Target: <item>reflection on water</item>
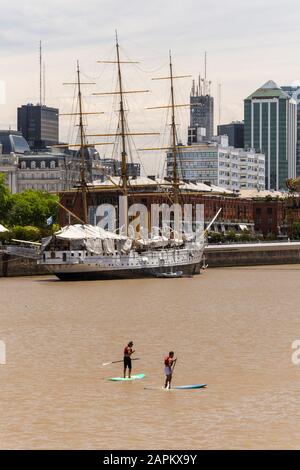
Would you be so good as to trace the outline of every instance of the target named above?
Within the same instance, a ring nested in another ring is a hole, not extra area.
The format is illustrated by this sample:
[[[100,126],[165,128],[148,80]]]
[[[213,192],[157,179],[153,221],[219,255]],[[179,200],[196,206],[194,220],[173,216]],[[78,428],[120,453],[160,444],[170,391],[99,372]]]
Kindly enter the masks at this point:
[[[7,365],[0,365],[1,408],[0,448],[98,448],[102,449],[243,448],[299,448],[300,394],[300,366],[293,365],[291,343],[300,337],[299,295],[300,289],[299,265],[295,266],[218,269],[208,269],[202,275],[189,279],[159,279],[65,283],[53,282],[52,278],[20,278],[0,279],[0,339],[6,342]],[[141,360],[133,363],[135,373],[143,372],[147,375],[143,381],[116,383],[106,381],[108,377],[122,374],[122,363],[103,367],[102,362],[121,359],[124,345],[132,339]],[[178,357],[173,384],[209,383],[207,389],[167,392],[160,390],[144,390],[145,385],[161,386],[163,382],[163,356],[172,348]]]

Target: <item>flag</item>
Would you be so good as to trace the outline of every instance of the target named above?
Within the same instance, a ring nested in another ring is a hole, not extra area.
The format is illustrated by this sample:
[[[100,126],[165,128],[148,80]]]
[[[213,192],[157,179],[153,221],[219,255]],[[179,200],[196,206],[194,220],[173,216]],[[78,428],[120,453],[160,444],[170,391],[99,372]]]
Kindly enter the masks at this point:
[[[53,223],[53,218],[51,215],[47,220],[47,225],[52,225]]]

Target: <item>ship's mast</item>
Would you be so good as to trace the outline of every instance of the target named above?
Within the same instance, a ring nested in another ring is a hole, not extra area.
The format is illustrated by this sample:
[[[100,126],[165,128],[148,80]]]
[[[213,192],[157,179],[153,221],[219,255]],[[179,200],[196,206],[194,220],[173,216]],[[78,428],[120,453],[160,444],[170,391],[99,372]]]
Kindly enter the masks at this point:
[[[79,61],[77,61],[77,78],[78,92],[79,114],[79,120],[80,142],[80,181],[82,197],[83,211],[83,220],[86,224],[88,221],[87,196],[87,187],[85,165],[85,140],[83,120],[82,98],[81,85],[80,72]]]
[[[175,114],[175,108],[180,107],[190,107],[190,103],[188,104],[175,104],[174,83],[174,79],[179,79],[183,78],[190,77],[190,75],[181,75],[173,76],[173,66],[172,62],[171,51],[169,51],[169,75],[165,77],[160,77],[152,78],[152,80],[170,80],[171,96],[171,104],[162,106],[148,107],[147,109],[151,110],[158,109],[166,109],[171,108],[171,144],[167,147],[161,147],[143,148],[139,150],[159,150],[164,149],[169,151],[172,150],[173,160],[173,176],[172,180],[173,198],[174,202],[178,202],[180,190],[180,182],[178,176],[178,161],[179,147],[177,143],[177,136]],[[193,83],[192,93],[194,93],[195,88]],[[188,146],[180,145],[180,148],[185,148]]]
[[[122,148],[121,153],[121,171],[122,185],[125,196],[127,193],[128,187],[127,164],[126,156],[127,156],[126,148],[125,125],[125,116],[124,105],[123,94],[122,79],[119,48],[118,38],[117,31],[116,34],[116,48],[117,54],[118,76],[119,89],[120,99],[120,113],[121,135]]]
[[[178,202],[179,188],[179,184],[177,166],[177,135],[176,131],[175,112],[174,86],[173,81],[173,69],[172,62],[171,51],[169,51],[169,60],[170,74],[171,96],[171,110],[172,114],[171,121],[172,146],[173,154],[173,180],[174,202],[176,203]]]
[[[121,137],[121,182],[120,187],[122,188],[124,196],[128,194],[128,188],[129,184],[127,170],[127,160],[126,141],[127,137],[132,136],[153,135],[157,135],[157,133],[149,132],[136,132],[132,133],[128,131],[124,106],[124,95],[126,94],[150,92],[147,90],[124,90],[123,85],[121,68],[121,64],[136,64],[140,62],[121,60],[120,55],[120,49],[117,31],[116,32],[116,60],[101,60],[97,63],[117,64],[118,76],[117,91],[113,92],[101,92],[93,93],[93,95],[103,96],[104,95],[114,95],[116,94],[120,96],[119,123],[118,128],[116,133],[96,134],[88,134],[88,136],[99,136],[103,137],[108,136],[114,136]]]
[[[91,82],[82,82],[80,72],[79,61],[77,61],[76,81],[69,83],[62,83],[65,85],[77,86],[78,92],[77,96],[78,102],[78,112],[64,113],[58,114],[61,116],[74,116],[79,117],[79,124],[78,124],[80,136],[80,143],[72,144],[58,144],[54,147],[63,148],[75,147],[79,148],[80,154],[80,163],[79,186],[82,198],[82,217],[80,218],[72,213],[67,209],[62,206],[60,206],[82,223],[86,224],[88,221],[88,214],[87,193],[88,191],[86,173],[86,169],[85,148],[93,147],[97,145],[112,145],[112,143],[104,142],[95,142],[89,145],[86,141],[86,134],[84,130],[83,115],[96,115],[105,114],[102,112],[84,112],[83,107],[82,92],[81,90],[83,85],[94,85],[97,83]]]

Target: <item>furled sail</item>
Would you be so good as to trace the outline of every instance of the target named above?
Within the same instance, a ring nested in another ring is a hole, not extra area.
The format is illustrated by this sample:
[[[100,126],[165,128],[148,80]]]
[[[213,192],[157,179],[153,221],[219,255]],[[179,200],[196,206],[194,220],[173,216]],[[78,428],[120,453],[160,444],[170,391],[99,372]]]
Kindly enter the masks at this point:
[[[128,237],[111,232],[105,230],[98,226],[89,225],[89,224],[84,225],[78,224],[74,224],[76,225],[71,225],[63,227],[63,228],[54,234],[55,238],[63,240],[81,240],[92,239],[109,240],[107,239],[116,240],[126,240]]]

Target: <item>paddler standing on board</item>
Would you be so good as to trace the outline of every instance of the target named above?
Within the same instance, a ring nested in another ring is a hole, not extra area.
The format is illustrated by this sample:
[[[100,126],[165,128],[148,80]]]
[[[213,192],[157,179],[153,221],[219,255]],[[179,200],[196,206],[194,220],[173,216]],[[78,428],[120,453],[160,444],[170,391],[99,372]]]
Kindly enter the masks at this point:
[[[131,378],[132,363],[131,356],[135,351],[134,349],[133,351],[133,343],[131,340],[124,349],[124,378],[126,378],[126,370],[128,367],[128,378]]]
[[[171,387],[172,376],[173,372],[177,359],[178,358],[174,358],[174,352],[172,351],[170,351],[168,356],[166,356],[164,360],[165,372],[166,377],[164,389],[170,389]]]

